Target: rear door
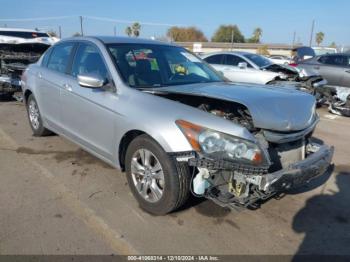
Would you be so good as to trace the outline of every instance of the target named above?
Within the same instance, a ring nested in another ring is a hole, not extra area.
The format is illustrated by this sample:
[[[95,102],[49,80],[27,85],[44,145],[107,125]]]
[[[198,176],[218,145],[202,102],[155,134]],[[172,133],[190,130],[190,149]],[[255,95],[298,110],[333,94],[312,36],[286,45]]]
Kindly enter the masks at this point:
[[[224,59],[224,55],[222,54],[215,54],[217,55],[212,55],[208,57],[204,58],[204,60],[216,69],[216,70],[221,72],[224,73],[223,70],[224,67],[223,63]]]
[[[342,86],[344,82],[345,70],[345,64],[346,57],[342,55],[324,55],[326,56],[322,56],[318,59],[319,65],[315,65],[314,68],[315,69],[327,80],[329,85],[336,86]]]
[[[45,123],[54,130],[58,131],[62,131],[62,124],[60,112],[60,91],[67,76],[67,68],[73,52],[74,46],[74,42],[64,42],[66,43],[59,44],[53,47],[44,58],[42,66],[37,70],[38,87],[35,94],[37,97],[39,108]]]
[[[71,68],[70,75],[64,82],[65,87],[61,91],[61,110],[66,135],[75,141],[91,150],[106,159],[111,160],[115,151],[114,136],[116,128],[116,118],[115,109],[118,104],[118,98],[115,92],[100,88],[89,88],[80,86],[77,79],[78,74],[94,74],[99,76],[111,84],[113,83],[105,62],[97,46],[89,42],[81,42],[77,48]]]

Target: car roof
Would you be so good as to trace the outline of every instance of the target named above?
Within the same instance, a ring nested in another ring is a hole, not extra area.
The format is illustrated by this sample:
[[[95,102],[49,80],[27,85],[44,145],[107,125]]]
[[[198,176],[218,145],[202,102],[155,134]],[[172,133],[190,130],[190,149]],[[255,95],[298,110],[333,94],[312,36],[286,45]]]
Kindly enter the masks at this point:
[[[249,55],[255,54],[254,53],[242,51],[218,51],[220,52],[216,52],[206,53],[205,56],[211,56],[213,55],[228,54],[228,55],[231,54],[240,56]]]
[[[170,43],[164,42],[148,39],[132,37],[102,36],[78,36],[76,37],[72,37],[64,39],[65,40],[98,40],[104,43],[105,44],[124,43],[133,44],[148,44],[159,45],[176,46]]]
[[[335,53],[327,54],[329,53],[321,55],[320,55],[317,57],[326,56],[349,56],[350,54],[348,53]]]
[[[46,32],[38,30],[32,29],[16,28],[0,27],[0,31],[9,31],[13,32],[11,31],[20,32],[31,32],[44,33]]]

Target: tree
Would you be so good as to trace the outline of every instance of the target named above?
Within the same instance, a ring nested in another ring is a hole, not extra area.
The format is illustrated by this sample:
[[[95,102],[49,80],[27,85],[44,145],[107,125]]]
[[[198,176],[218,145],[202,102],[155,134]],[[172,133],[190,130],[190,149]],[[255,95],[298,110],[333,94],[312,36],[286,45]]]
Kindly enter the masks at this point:
[[[77,32],[72,35],[73,37],[77,37],[81,36],[81,33]]]
[[[249,43],[260,43],[260,39],[262,35],[262,31],[263,32],[261,28],[257,27],[259,28],[254,29],[252,37],[249,39],[248,40]]]
[[[134,23],[130,26],[126,27],[125,32],[129,37],[131,36],[138,37],[140,35],[141,25],[140,23],[136,22]]]
[[[130,26],[128,26],[127,28],[126,26],[125,33],[130,37],[132,34],[132,30]]]
[[[257,54],[263,55],[265,55],[263,56],[270,55],[269,51],[268,50],[268,46],[266,45],[262,45],[264,46],[260,46],[257,50]]]
[[[333,42],[328,46],[331,48],[337,48],[337,46],[335,42]]]
[[[137,22],[133,23],[133,24],[131,28],[134,36],[137,37],[140,35],[141,26],[140,23]]]
[[[237,25],[221,25],[216,31],[213,36],[212,39],[213,42],[231,42],[233,39],[233,42],[240,43],[244,43],[245,41],[244,37],[240,31]]]
[[[323,32],[319,32],[317,33],[316,34],[316,42],[318,46],[323,42],[325,36]]]
[[[174,27],[169,28],[167,32],[167,36],[173,40],[171,41],[184,42],[206,42],[208,41],[206,37],[204,35],[202,31],[195,27],[178,27],[174,26]]]

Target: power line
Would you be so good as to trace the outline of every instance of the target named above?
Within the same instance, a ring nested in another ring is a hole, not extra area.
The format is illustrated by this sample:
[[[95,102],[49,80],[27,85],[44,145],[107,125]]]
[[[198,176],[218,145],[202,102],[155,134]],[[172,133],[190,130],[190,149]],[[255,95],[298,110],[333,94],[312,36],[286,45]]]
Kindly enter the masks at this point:
[[[48,17],[30,18],[14,18],[4,19],[0,19],[0,21],[17,22],[35,21],[55,20],[71,18],[74,18],[78,16],[59,16],[55,17]]]
[[[125,20],[121,20],[109,18],[103,17],[88,16],[84,16],[84,18],[95,20],[111,22],[118,23],[127,24],[131,24],[135,22],[136,21]],[[157,23],[151,22],[144,22],[140,21],[139,23],[142,25],[160,26],[164,26],[168,27],[175,26],[185,26],[187,25],[177,24]]]

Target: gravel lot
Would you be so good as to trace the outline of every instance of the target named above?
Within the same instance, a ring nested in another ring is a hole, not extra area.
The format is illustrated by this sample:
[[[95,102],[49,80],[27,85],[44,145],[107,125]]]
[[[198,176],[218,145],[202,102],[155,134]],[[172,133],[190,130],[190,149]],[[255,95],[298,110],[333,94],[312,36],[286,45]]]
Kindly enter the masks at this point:
[[[125,174],[115,170],[61,137],[53,136],[42,138],[33,138],[28,122],[23,104],[12,101],[0,101],[0,254],[190,254],[295,254],[306,253],[329,254],[350,254],[350,160],[350,119],[329,115],[325,109],[320,109],[321,121],[315,133],[316,138],[335,146],[334,170],[296,192],[291,193],[280,199],[271,199],[255,211],[247,210],[239,212],[228,211],[217,206],[208,201],[194,199],[182,210],[164,217],[154,217],[142,211],[132,196],[126,181]]]

